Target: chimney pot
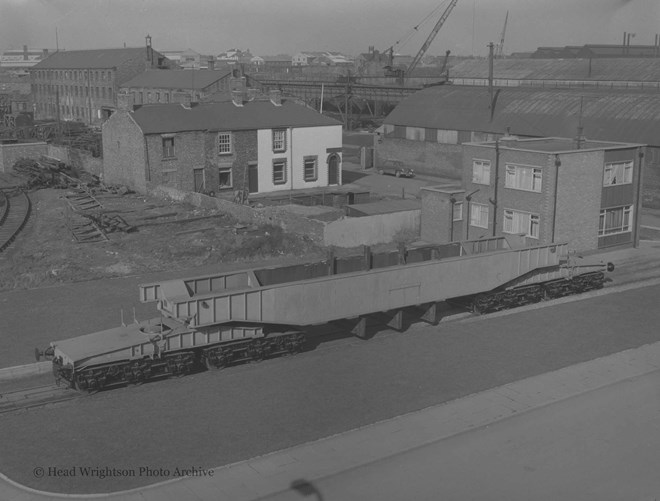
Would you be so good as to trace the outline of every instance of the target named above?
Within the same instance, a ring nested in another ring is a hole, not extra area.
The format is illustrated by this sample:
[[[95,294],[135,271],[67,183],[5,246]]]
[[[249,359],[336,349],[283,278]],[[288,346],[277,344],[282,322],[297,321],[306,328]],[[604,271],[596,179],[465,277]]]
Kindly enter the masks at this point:
[[[270,101],[276,106],[281,106],[281,91],[277,89],[274,89],[269,91],[269,93]]]
[[[242,107],[243,105],[243,92],[239,90],[232,90],[231,92],[233,104],[238,107]]]

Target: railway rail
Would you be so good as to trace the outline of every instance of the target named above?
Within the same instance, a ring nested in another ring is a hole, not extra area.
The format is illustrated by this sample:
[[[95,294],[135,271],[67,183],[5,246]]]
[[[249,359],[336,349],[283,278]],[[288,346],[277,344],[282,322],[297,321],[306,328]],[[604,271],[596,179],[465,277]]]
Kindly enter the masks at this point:
[[[28,195],[24,192],[11,196],[7,196],[3,191],[2,193],[4,204],[4,209],[0,216],[0,253],[4,251],[14,240],[26,224],[29,218],[31,210],[31,203]]]
[[[73,399],[79,397],[79,393],[67,387],[55,384],[51,384],[0,393],[0,414],[2,414],[24,410]]]

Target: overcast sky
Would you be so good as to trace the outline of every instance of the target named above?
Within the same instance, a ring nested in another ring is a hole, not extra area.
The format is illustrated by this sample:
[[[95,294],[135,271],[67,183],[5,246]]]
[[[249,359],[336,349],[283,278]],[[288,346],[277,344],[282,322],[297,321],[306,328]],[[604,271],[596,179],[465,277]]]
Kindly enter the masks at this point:
[[[293,54],[303,50],[332,50],[354,55],[365,52],[370,45],[382,51],[399,41],[403,42],[415,26],[437,9],[411,39],[397,45],[397,53],[415,54],[450,0],[425,0],[0,0],[0,49],[20,48],[25,44],[32,48],[55,48],[57,27],[59,47],[67,50],[126,46],[133,47],[143,46],[146,33],[151,34],[153,47],[160,50],[180,50],[191,48],[202,53],[215,55],[231,48],[249,49],[255,55]],[[499,42],[507,9],[509,13],[504,52],[533,51],[539,46],[582,45],[588,43],[618,44],[622,42],[624,32],[637,33],[630,43],[653,45],[656,32],[660,34],[660,0],[460,0],[427,53],[439,55],[450,49],[454,55],[487,55],[487,42]]]

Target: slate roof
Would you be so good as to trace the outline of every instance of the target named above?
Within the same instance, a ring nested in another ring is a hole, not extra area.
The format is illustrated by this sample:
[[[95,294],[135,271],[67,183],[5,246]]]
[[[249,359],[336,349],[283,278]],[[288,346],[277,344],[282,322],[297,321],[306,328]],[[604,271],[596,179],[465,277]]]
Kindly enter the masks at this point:
[[[227,76],[232,72],[228,70],[147,70],[132,79],[122,84],[121,88],[130,88],[134,87],[147,88],[189,89],[202,90]]]
[[[564,80],[573,81],[577,80],[594,81],[629,81],[660,82],[660,58],[600,58],[591,60],[591,74],[589,59],[524,59],[494,59],[494,78],[502,80],[510,79],[515,80]],[[450,78],[470,79],[468,78],[487,79],[489,71],[488,59],[473,59],[463,61],[453,66],[450,70]]]
[[[129,60],[139,57],[146,59],[146,47],[140,48],[129,48],[86,50],[62,51],[53,53],[31,68],[35,69],[75,69],[98,68],[114,68]]]
[[[131,115],[145,134],[156,134],[206,130],[252,130],[282,127],[306,127],[342,125],[339,121],[320,114],[312,109],[284,100],[281,106],[274,106],[270,100],[255,100],[238,107],[231,102],[203,103],[187,108],[180,104],[155,104],[145,105],[134,110]]]
[[[576,135],[582,109],[582,122],[585,136],[590,139],[639,143],[660,146],[660,92],[584,89],[548,89],[509,87],[501,89],[497,98],[494,116],[491,122],[489,91],[487,87],[453,86],[439,86],[422,90],[403,100],[384,120],[385,124],[453,130],[505,133],[508,127],[513,135],[541,137],[572,137]]]

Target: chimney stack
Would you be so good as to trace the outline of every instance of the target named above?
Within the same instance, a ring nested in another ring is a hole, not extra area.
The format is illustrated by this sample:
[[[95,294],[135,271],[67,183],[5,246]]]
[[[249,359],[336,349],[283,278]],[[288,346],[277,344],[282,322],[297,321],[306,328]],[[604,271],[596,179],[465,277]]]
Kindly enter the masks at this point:
[[[28,47],[27,45],[23,45],[23,58],[26,62],[28,59]]]
[[[273,89],[269,91],[269,97],[271,102],[276,106],[281,106],[281,91],[278,89]]]
[[[117,106],[119,110],[126,111],[133,111],[134,99],[134,95],[127,91],[123,90],[117,93]]]
[[[215,60],[212,56],[208,61],[208,70],[214,70],[215,68]]]

